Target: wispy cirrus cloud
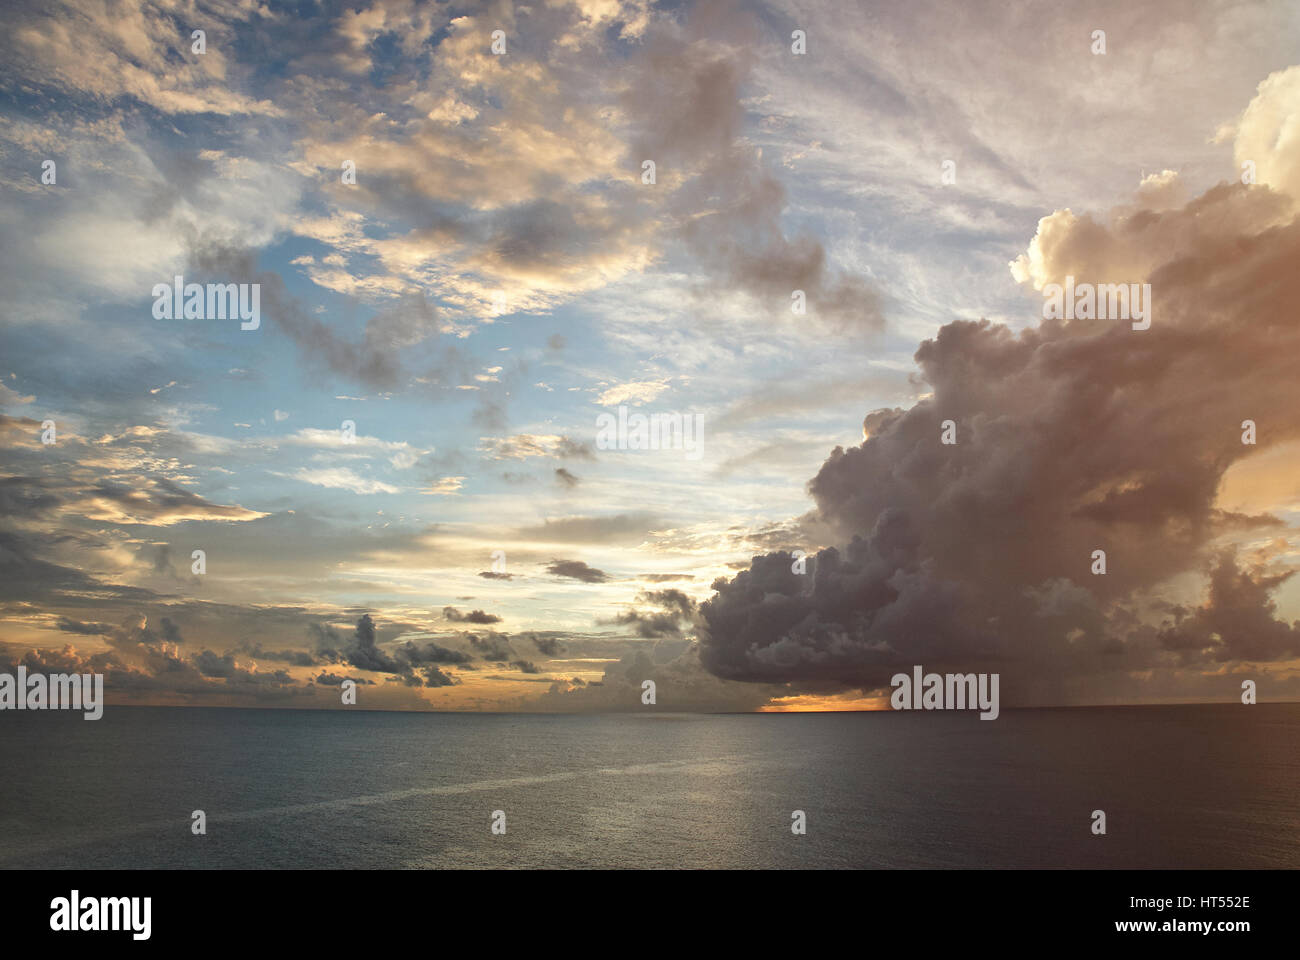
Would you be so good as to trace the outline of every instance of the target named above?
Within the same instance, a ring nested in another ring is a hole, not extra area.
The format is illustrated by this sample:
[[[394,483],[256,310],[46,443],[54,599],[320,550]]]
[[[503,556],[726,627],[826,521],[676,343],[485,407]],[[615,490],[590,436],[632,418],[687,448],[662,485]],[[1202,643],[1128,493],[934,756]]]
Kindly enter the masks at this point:
[[[400,488],[376,479],[361,476],[350,469],[334,467],[317,469],[303,468],[291,474],[293,478],[313,485],[335,489],[339,489],[362,495],[368,495],[380,493],[395,494],[400,492]]]

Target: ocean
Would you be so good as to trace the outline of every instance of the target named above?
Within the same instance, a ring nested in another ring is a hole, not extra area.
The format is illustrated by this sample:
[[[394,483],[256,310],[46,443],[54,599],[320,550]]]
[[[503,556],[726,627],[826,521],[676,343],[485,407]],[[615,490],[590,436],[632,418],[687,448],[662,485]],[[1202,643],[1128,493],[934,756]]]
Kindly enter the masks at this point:
[[[79,712],[0,713],[0,868],[434,868],[1297,868],[1300,860],[1300,704],[1227,704],[1007,710],[994,722],[968,712],[717,715],[645,714],[593,716],[442,714],[109,706],[100,721],[84,721]],[[204,810],[207,835],[193,835],[191,814]],[[1106,835],[1092,834],[1093,810],[1105,811]],[[806,834],[792,833],[792,812],[804,811]]]

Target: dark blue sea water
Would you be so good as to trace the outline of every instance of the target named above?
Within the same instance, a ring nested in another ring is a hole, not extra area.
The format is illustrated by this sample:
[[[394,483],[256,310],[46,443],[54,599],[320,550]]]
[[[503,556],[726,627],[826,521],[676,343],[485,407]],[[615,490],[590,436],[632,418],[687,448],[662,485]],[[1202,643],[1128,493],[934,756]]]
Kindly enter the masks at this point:
[[[0,714],[0,867],[377,868],[618,867],[622,868],[1097,867],[1300,868],[1300,704],[1229,705],[1007,710],[993,723],[969,713],[558,716],[433,714],[110,707],[99,722],[57,712]],[[191,811],[207,812],[207,836],[191,835]],[[1107,813],[1107,836],[1089,831],[1094,808]],[[791,834],[793,810],[806,811],[807,835]],[[506,835],[492,835],[494,810],[505,811]]]

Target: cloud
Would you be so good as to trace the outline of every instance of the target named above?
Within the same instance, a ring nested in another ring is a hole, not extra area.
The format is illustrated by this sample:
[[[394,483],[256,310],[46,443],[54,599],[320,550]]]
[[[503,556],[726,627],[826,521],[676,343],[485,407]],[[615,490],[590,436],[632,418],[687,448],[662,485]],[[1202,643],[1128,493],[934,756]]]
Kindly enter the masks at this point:
[[[375,681],[363,678],[332,674],[328,671],[324,671],[315,678],[314,682],[320,685],[329,686],[340,686],[345,680],[349,680],[358,685],[375,685]]]
[[[344,661],[362,670],[396,673],[407,672],[408,668],[403,664],[378,648],[376,641],[376,632],[374,620],[369,614],[364,614],[358,621],[350,642],[341,655]]]
[[[219,656],[209,650],[204,650],[194,657],[193,662],[196,668],[206,677],[230,678],[236,676],[240,671],[232,655]]]
[[[652,401],[669,387],[669,383],[665,381],[648,381],[630,382],[605,389],[597,398],[597,403],[603,406],[613,406],[630,403],[638,405]]]
[[[782,685],[726,681],[715,676],[701,666],[698,644],[692,644],[668,659],[657,659],[653,652],[641,649],[630,652],[607,668],[601,680],[588,683],[579,678],[555,680],[542,698],[517,702],[517,709],[545,712],[625,712],[646,710],[642,700],[644,681],[655,682],[657,709],[688,712],[752,711],[788,691]]]
[[[313,447],[342,453],[376,455],[384,456],[394,468],[403,469],[413,465],[420,458],[433,452],[433,448],[423,448],[415,447],[405,441],[386,441],[374,436],[352,434],[347,436],[342,429],[303,428],[290,435],[280,438],[276,442],[284,445]]]
[[[124,0],[109,7],[20,3],[0,41],[17,100],[0,133],[12,176],[0,202],[6,237],[4,375],[0,429],[0,601],[5,637],[52,647],[39,656],[109,664],[115,688],[170,703],[239,696],[337,705],[321,670],[371,677],[368,702],[499,707],[477,664],[485,653],[592,681],[603,663],[643,647],[582,703],[640,701],[634,673],[664,675],[695,635],[704,641],[675,681],[714,691],[723,707],[761,701],[762,689],[872,683],[889,661],[922,653],[1020,670],[1019,695],[1071,701],[1142,687],[1176,696],[1193,676],[1222,676],[1293,657],[1298,455],[1291,377],[1298,67],[1264,74],[1292,60],[1293,10],[1269,0],[1242,25],[1236,7],[1207,7],[1164,18],[1114,7],[1107,33],[1127,36],[1124,58],[1092,58],[1072,36],[1071,13],[939,10],[930,0],[886,10],[801,6],[811,57],[791,57],[784,13],[733,3],[560,2],[465,11],[398,0],[366,0],[303,20],[241,0],[201,6]],[[707,469],[601,460],[582,438],[593,401],[655,404],[684,390],[713,423],[718,455]],[[1156,321],[1147,338],[1089,323],[1038,325],[1039,289],[1065,277],[1153,283]],[[261,283],[263,327],[150,320],[149,286],[183,272],[189,279]],[[463,581],[492,546],[510,541],[516,574],[478,573],[486,593],[511,580],[509,616],[564,629],[473,640],[428,604],[477,602]],[[1095,135],[1076,139],[1069,164],[1041,156],[1043,117],[1083,118]],[[997,70],[942,51],[1007,38],[1025,55]],[[709,618],[656,588],[697,586],[728,573]],[[1118,178],[1146,173],[1129,201],[1107,209]],[[937,424],[957,420],[959,448],[934,450]],[[343,417],[412,442],[342,434]],[[875,341],[885,308],[877,277],[902,328]],[[1244,449],[1235,439],[1245,418],[1258,421],[1261,443]],[[814,552],[803,575],[787,576],[795,544]],[[209,34],[206,55],[188,49],[193,16]],[[573,628],[618,615],[621,628],[583,636]],[[937,184],[944,157],[956,158],[960,186]],[[510,55],[489,54],[490,30],[507,31]],[[58,185],[38,183],[42,159],[58,159]],[[210,576],[189,573],[194,548],[207,550]],[[1087,570],[1096,547],[1109,553],[1105,578]],[[58,444],[38,440],[46,416],[59,421]],[[419,445],[437,433],[448,445],[436,461]],[[790,314],[792,289],[808,294],[808,315]],[[619,570],[688,571],[612,577],[587,563]],[[368,644],[352,628],[364,612],[374,617]],[[611,610],[607,581],[633,583]],[[358,183],[340,183],[342,160],[356,160]],[[552,683],[499,667],[511,683]],[[905,357],[926,337],[914,379]],[[640,182],[645,159],[657,163],[657,183]],[[468,688],[425,692],[462,675]]]
[[[507,662],[514,653],[509,642],[509,638],[503,635],[494,633],[488,633],[481,636],[477,634],[468,635],[471,646],[481,654],[485,660],[501,663]]]
[[[368,495],[380,493],[394,494],[400,492],[400,488],[384,482],[361,476],[348,468],[302,468],[289,475],[296,479],[315,485],[335,489],[341,489],[362,495]]]
[[[436,643],[431,642],[420,645],[408,640],[404,645],[398,648],[397,653],[401,659],[413,665],[434,664],[468,665],[474,658],[465,652],[444,647]]]
[[[203,696],[224,696],[233,693],[259,700],[274,699],[286,700],[301,695],[295,679],[284,670],[262,671],[252,660],[241,665],[232,654],[219,655],[206,648],[187,659],[179,649],[180,629],[166,617],[161,620],[161,634],[150,627],[145,616],[133,615],[103,631],[95,631],[108,644],[109,650],[84,654],[67,644],[60,653],[50,650],[31,650],[15,661],[25,664],[28,669],[103,673],[113,697],[129,697],[137,694]],[[0,648],[0,668],[8,658]]]
[[[1175,609],[1172,621],[1163,626],[1158,635],[1160,646],[1181,653],[1188,662],[1208,660],[1219,662],[1264,661],[1300,656],[1300,620],[1289,624],[1275,618],[1276,605],[1269,594],[1295,574],[1294,570],[1271,573],[1259,566],[1252,570],[1240,570],[1232,551],[1224,551],[1217,559],[1211,573],[1206,603],[1192,610]]]
[[[252,643],[241,646],[241,651],[253,659],[287,663],[296,666],[314,666],[317,662],[317,658],[312,652],[304,650],[267,650],[259,643]]]
[[[436,666],[430,665],[419,669],[418,674],[423,680],[424,686],[432,688],[453,686],[462,682],[453,675],[445,672]]]
[[[112,631],[112,625],[103,623],[88,623],[71,619],[66,617],[60,617],[57,622],[57,629],[66,632],[89,636],[105,635]]]
[[[462,476],[447,476],[437,481],[427,489],[420,491],[425,495],[448,496],[458,494],[461,489],[466,478]]]
[[[212,240],[196,239],[190,243],[189,260],[193,269],[239,282],[259,284],[262,311],[275,319],[276,328],[294,340],[308,366],[316,371],[321,369],[386,391],[406,384],[414,377],[427,388],[465,380],[467,363],[456,345],[438,343],[444,326],[437,308],[418,292],[404,292],[402,299],[375,312],[366,323],[360,338],[354,341],[341,336],[332,325],[309,313],[300,301],[287,291],[283,278],[276,272],[258,270],[256,254]],[[434,359],[427,365],[411,371],[403,365],[411,347],[432,341]]]
[[[6,34],[5,59],[30,84],[78,94],[106,103],[129,97],[167,114],[280,115],[282,111],[269,100],[257,100],[238,92],[239,79],[246,72],[227,58],[224,51],[237,49],[235,26],[209,14],[201,18],[208,46],[204,54],[193,53],[191,34],[194,19],[146,2],[124,2],[111,7],[90,5],[40,7],[38,12],[15,11]],[[219,12],[223,18],[245,22],[262,15],[250,4],[228,4]]]
[[[486,613],[482,610],[474,610],[468,613],[463,613],[454,607],[448,606],[443,608],[442,614],[444,619],[453,622],[464,622],[484,625],[501,622],[502,618],[496,615]]]
[[[1300,440],[1300,383],[1289,368],[1300,342],[1293,306],[1300,298],[1300,222],[1288,196],[1239,184],[1220,184],[1182,206],[1160,210],[1125,204],[1102,221],[1061,211],[1043,220],[1028,253],[1013,264],[1014,274],[1033,289],[1072,276],[1090,282],[1150,282],[1155,308],[1151,329],[1136,332],[1127,321],[1044,321],[1017,335],[1001,324],[955,320],[921,345],[914,357],[933,393],[908,409],[881,409],[866,415],[861,445],[834,450],[809,484],[816,520],[843,546],[819,550],[802,575],[785,551],[759,556],[737,577],[715,581],[715,596],[701,606],[701,661],[711,672],[728,679],[793,683],[804,690],[881,689],[894,672],[911,668],[1000,671],[1007,702],[1076,702],[1114,688],[1115,678],[1151,675],[1146,692],[1168,696],[1178,689],[1177,668],[1233,661],[1274,661],[1296,656],[1295,627],[1275,619],[1268,594],[1290,575],[1288,570],[1243,570],[1219,551],[1224,542],[1278,527],[1278,518],[1225,511],[1216,500],[1225,472],[1254,453]],[[1205,605],[1161,626],[1161,609],[1216,555]],[[1245,418],[1265,425],[1258,446],[1241,443]],[[1105,549],[1109,570],[1093,576],[1093,550]],[[947,419],[957,426],[954,446],[939,442]]]
[[[547,572],[559,577],[578,580],[587,583],[599,583],[609,581],[609,576],[602,571],[588,566],[585,562],[573,560],[553,560],[547,567]]]
[[[750,77],[758,27],[754,19],[735,4],[696,6],[678,21],[656,20],[647,33],[642,52],[627,65],[630,83],[624,96],[633,124],[631,155],[655,160],[659,169],[678,178],[680,185],[663,200],[680,240],[693,258],[727,287],[743,289],[759,300],[788,310],[793,290],[802,290],[808,299],[808,319],[840,330],[860,333],[878,330],[884,325],[879,294],[863,277],[833,267],[821,242],[808,235],[787,236],[783,222],[787,191],[755,147],[742,137],[745,114],[742,91]]]
[[[638,596],[638,601],[659,608],[651,611],[630,610],[619,613],[609,622],[634,626],[637,635],[643,638],[673,638],[682,636],[687,623],[691,621],[697,609],[696,602],[683,592],[674,588],[653,591],[642,591]]]
[[[1295,161],[1300,154],[1300,64],[1271,74],[1259,84],[1257,92],[1238,122],[1234,144],[1234,156],[1239,174],[1246,163],[1254,163],[1257,182],[1300,201],[1300,169]]]
[[[564,652],[564,647],[558,636],[542,634],[534,631],[519,635],[523,639],[530,640],[541,653],[549,657],[554,657]]]
[[[640,544],[662,521],[657,517],[643,512],[599,517],[570,517],[544,521],[541,525],[519,528],[513,535],[523,540],[546,543],[620,543]]]
[[[94,480],[71,476],[10,476],[0,480],[0,502],[31,515],[51,517],[79,517],[96,522],[168,526],[188,521],[211,521],[244,522],[266,517],[265,513],[234,505],[216,504],[162,476],[113,477]]]
[[[774,305],[789,305],[791,290],[804,289],[812,306],[809,321],[862,331],[879,325],[878,296],[861,275],[834,264],[818,239],[787,233],[780,163],[765,161],[746,135],[746,94],[761,24],[751,11],[730,3],[724,11],[652,11],[647,4],[634,16],[636,44],[618,46],[618,76],[612,83],[603,51],[615,34],[592,33],[592,24],[609,22],[565,3],[529,10],[527,31],[513,31],[511,11],[489,17],[403,12],[385,6],[341,16],[325,50],[302,55],[295,64],[320,87],[347,86],[373,63],[373,43],[386,36],[412,57],[437,51],[412,73],[366,89],[343,109],[323,110],[300,83],[284,93],[301,107],[294,168],[318,180],[326,172],[336,179],[340,157],[352,158],[361,174],[350,188],[325,193],[326,213],[298,220],[296,231],[336,251],[301,264],[315,284],[349,295],[379,301],[416,289],[435,289],[456,335],[507,313],[547,311],[579,294],[607,286],[675,257],[714,286],[738,287]],[[501,26],[514,38],[509,57],[491,56],[489,32]],[[660,167],[653,186],[640,183],[641,163],[652,157]],[[379,269],[363,271],[350,266],[359,259]]]
[[[35,395],[23,395],[14,390],[4,383],[0,383],[0,406],[24,405],[31,404],[35,399]]]
[[[588,444],[560,435],[543,435],[519,434],[506,438],[482,438],[478,449],[491,459],[526,459],[532,457],[591,460],[595,458]]]
[[[380,647],[376,622],[369,614],[363,614],[358,620],[353,634],[345,640],[330,627],[318,623],[314,627],[319,657],[326,662],[345,663],[361,670],[389,674],[411,687],[442,687],[455,685],[460,682],[455,676],[439,669],[439,665],[454,665],[471,670],[472,656],[466,652],[452,649],[435,642],[418,643],[409,640],[388,650]],[[471,643],[476,646],[475,639],[471,634]],[[509,655],[508,642],[504,657]]]

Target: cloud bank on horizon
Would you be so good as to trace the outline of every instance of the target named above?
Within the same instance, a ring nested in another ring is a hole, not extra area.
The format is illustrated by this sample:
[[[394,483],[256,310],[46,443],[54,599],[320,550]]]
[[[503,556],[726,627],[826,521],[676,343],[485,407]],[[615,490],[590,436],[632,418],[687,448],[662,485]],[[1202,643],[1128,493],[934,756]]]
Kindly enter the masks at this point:
[[[801,709],[873,705],[900,670],[1000,671],[1005,705],[1235,699],[1245,677],[1268,699],[1300,697],[1300,392],[1292,360],[1300,343],[1300,11],[1287,3],[1033,5],[1032,16],[986,7],[581,0],[538,4],[323,3],[305,18],[273,3],[18,3],[0,45],[2,282],[7,296],[0,346],[0,669],[104,672],[110,702],[336,706],[346,678],[372,708],[567,711],[641,709],[642,682],[655,680],[659,710]],[[260,323],[242,328],[238,313],[158,316],[153,290],[175,281],[259,291]],[[1078,284],[1148,288],[1151,326],[1100,313],[1047,316],[1044,292]],[[620,420],[618,443],[597,434],[601,415]]]

